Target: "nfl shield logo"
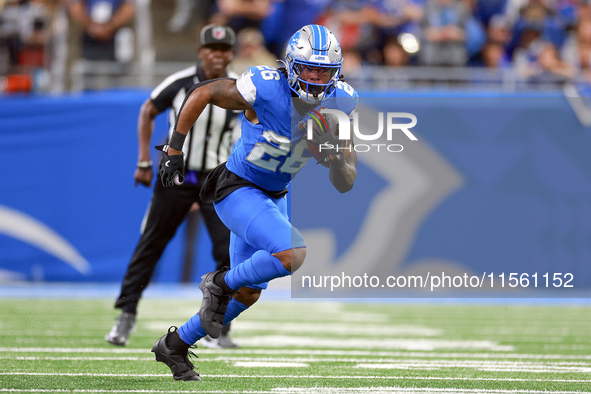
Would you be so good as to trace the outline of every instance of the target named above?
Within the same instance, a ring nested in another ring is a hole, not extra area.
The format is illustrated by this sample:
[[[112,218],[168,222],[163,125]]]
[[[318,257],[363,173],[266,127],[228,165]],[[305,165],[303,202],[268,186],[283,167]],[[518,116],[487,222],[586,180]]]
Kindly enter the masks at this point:
[[[220,40],[224,39],[226,35],[226,30],[222,27],[215,27],[212,32],[212,35],[214,39]]]

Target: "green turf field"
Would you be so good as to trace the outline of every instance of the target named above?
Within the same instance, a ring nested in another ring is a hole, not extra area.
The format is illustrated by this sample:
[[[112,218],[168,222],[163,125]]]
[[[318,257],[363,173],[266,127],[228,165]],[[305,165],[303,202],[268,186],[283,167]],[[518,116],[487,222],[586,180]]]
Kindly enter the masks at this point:
[[[0,392],[173,393],[187,391],[223,393],[243,392],[254,393],[322,393],[375,392],[428,393],[484,393],[591,392],[591,306],[418,304],[275,301],[262,301],[242,316],[235,324],[233,337],[243,348],[236,350],[196,350],[199,357],[195,362],[204,382],[175,382],[165,365],[154,361],[150,348],[171,324],[180,325],[196,310],[199,302],[145,299],[141,305],[137,331],[126,348],[114,347],[102,339],[118,315],[112,308],[112,300],[37,300],[11,299],[0,301]]]

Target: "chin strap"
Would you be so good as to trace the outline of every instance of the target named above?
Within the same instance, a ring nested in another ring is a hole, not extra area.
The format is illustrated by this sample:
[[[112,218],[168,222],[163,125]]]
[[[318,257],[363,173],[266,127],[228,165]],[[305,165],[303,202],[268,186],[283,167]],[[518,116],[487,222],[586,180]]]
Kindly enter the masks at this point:
[[[314,95],[303,90],[298,83],[298,88],[296,92],[302,99],[310,103],[318,103],[323,100],[328,92],[328,91],[332,85],[327,85],[322,92],[315,96]]]

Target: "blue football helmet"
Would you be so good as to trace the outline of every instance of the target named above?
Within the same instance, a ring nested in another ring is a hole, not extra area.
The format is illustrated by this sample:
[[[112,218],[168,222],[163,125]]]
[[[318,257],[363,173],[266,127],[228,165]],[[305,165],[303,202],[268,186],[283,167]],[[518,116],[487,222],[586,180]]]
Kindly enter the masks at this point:
[[[301,99],[312,103],[321,101],[334,87],[339,78],[343,61],[341,47],[335,35],[324,26],[316,25],[306,25],[295,33],[287,43],[285,59],[290,87]],[[330,80],[323,84],[306,81],[299,76],[304,67],[321,68],[322,72],[330,74]]]

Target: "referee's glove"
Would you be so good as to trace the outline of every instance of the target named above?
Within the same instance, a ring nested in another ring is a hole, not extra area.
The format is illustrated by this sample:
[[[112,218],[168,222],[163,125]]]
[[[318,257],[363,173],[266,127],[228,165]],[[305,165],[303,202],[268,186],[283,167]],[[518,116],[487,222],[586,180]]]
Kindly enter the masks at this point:
[[[159,176],[164,187],[171,187],[175,185],[181,185],[184,181],[185,177],[184,154],[176,155],[167,155],[169,145],[161,145],[154,147],[164,153],[159,164]]]

